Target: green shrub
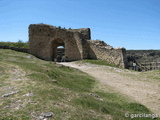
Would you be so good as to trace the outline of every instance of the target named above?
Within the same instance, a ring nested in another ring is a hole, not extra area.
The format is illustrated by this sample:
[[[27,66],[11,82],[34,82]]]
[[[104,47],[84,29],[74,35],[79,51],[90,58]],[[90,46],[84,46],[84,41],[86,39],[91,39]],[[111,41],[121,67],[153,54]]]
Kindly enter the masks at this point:
[[[24,43],[20,41],[18,42],[0,42],[0,45],[5,45],[6,46],[13,47],[24,48],[28,48],[28,43]]]

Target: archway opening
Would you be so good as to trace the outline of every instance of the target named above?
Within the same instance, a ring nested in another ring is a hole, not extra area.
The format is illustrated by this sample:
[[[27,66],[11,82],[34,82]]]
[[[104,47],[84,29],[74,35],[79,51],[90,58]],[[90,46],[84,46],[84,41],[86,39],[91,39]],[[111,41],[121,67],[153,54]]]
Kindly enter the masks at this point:
[[[65,56],[65,44],[63,40],[61,39],[55,39],[52,44],[53,55],[52,53],[53,57],[53,60],[56,62],[61,62],[62,61],[62,57]]]
[[[58,46],[57,49],[57,62],[61,62],[62,61],[62,57],[65,56],[65,47],[63,46]]]

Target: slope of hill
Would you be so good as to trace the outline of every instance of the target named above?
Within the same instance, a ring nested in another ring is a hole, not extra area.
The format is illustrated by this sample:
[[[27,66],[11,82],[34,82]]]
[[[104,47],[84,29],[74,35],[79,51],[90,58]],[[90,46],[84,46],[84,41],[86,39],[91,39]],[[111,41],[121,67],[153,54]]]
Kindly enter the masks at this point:
[[[125,117],[125,113],[152,113],[149,109],[142,105],[122,95],[115,92],[106,92],[101,89],[96,87],[98,83],[94,78],[83,72],[77,69],[66,67],[62,65],[51,62],[38,59],[30,54],[18,52],[10,50],[6,50],[0,49],[0,118],[3,120],[32,120],[30,119],[45,120],[49,119],[58,120],[104,120],[111,119],[115,120],[124,119],[132,119],[129,117]],[[146,118],[143,119],[146,120]]]

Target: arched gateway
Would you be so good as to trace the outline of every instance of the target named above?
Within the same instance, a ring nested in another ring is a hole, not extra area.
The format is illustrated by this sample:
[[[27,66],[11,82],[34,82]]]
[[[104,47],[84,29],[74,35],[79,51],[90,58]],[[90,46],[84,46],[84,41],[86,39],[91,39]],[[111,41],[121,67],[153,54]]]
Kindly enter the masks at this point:
[[[52,58],[52,60],[60,62],[63,56],[67,56],[65,54],[65,44],[63,40],[58,38],[56,39],[54,39],[51,44],[51,50],[52,54],[51,52]]]
[[[57,58],[57,47],[59,46],[63,46],[65,49],[65,54],[71,62],[73,60],[78,60],[82,59],[87,58],[87,54],[85,57],[86,50],[87,52],[87,47],[83,46],[83,42],[89,40],[90,38],[90,30],[89,28],[77,29],[72,30],[68,29],[63,29],[48,25],[42,24],[34,24],[29,26],[29,45],[30,53],[42,59],[47,60],[51,60],[51,61]]]
[[[75,29],[64,29],[59,27],[55,27],[50,25],[44,24],[31,24],[29,27],[29,45],[30,53],[42,59],[51,61],[56,60],[60,61],[60,60],[63,55],[67,56],[67,57],[69,61],[85,59],[100,59],[110,61],[108,62],[113,63],[122,67],[126,67],[126,63],[125,50],[124,48],[116,48],[116,49],[106,44],[105,42],[97,40],[91,40],[90,34],[90,30],[89,28]],[[61,46],[61,48],[58,47]]]

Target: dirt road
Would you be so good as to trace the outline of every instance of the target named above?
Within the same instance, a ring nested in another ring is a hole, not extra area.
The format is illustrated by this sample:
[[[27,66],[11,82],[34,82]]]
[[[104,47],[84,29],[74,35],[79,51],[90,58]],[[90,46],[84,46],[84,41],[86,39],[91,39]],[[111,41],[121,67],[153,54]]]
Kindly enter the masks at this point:
[[[86,64],[71,62],[67,62],[65,63],[59,63],[70,67],[71,67],[79,69],[84,72],[85,72],[97,79],[103,86],[110,86],[114,91],[119,92],[140,103],[146,106],[147,107],[156,114],[158,114],[160,115],[160,82],[147,78],[144,74],[143,77],[140,73],[136,72],[130,72],[132,71],[122,69],[105,66],[91,65],[93,64],[85,63]]]

